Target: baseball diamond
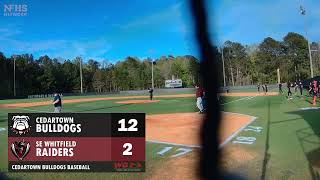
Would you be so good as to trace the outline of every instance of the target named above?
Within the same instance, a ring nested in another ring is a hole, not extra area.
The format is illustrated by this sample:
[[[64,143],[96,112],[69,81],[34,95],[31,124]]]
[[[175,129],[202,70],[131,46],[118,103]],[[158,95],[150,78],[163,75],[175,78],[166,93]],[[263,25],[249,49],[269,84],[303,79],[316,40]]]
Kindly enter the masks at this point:
[[[291,101],[286,100],[285,96],[272,90],[269,95],[260,95],[249,90],[245,92],[237,92],[233,95],[231,91],[226,97],[221,93],[220,105],[228,104],[222,107],[222,121],[220,129],[220,147],[222,156],[221,160],[224,171],[229,172],[236,172],[248,178],[259,177],[264,174],[271,177],[292,176],[299,178],[312,177],[314,173],[317,173],[319,168],[316,157],[318,145],[313,142],[318,142],[317,135],[320,125],[315,119],[319,114],[319,110],[314,108],[306,110],[301,108],[310,107],[310,98],[306,95],[306,99],[295,98]],[[198,160],[198,154],[201,147],[199,136],[203,114],[198,114],[194,94],[172,93],[164,95],[155,95],[153,103],[140,103],[148,100],[148,96],[120,95],[87,96],[82,98],[74,97],[66,97],[64,105],[64,112],[146,112],[146,134],[147,142],[146,146],[147,166],[146,173],[131,174],[97,173],[88,174],[70,173],[57,174],[53,173],[37,174],[16,173],[8,175],[13,178],[21,177],[54,179],[60,177],[72,179],[85,179],[93,176],[100,180],[106,177],[117,179],[166,179],[170,178],[179,179],[185,179],[196,178],[196,168]],[[7,112],[52,112],[52,106],[46,103],[46,99],[25,99],[21,100],[0,100],[0,140],[0,147],[5,150],[0,152],[1,157],[6,157],[8,152],[6,147],[7,135]],[[7,170],[7,161],[1,161],[0,169]],[[119,105],[119,101],[130,101]],[[280,163],[268,166],[275,161]],[[292,161],[297,162],[292,167]],[[137,103],[130,103],[133,99]],[[313,169],[308,168],[309,164]],[[295,154],[294,159],[291,154]],[[278,157],[282,157],[280,161]]]
[[[87,0],[75,1],[53,0],[3,0],[0,6],[0,179],[53,180],[103,180],[107,179],[124,180],[183,180],[206,179],[293,179],[320,180],[320,170],[320,0],[298,1],[281,0],[277,1],[186,0],[130,1]]]

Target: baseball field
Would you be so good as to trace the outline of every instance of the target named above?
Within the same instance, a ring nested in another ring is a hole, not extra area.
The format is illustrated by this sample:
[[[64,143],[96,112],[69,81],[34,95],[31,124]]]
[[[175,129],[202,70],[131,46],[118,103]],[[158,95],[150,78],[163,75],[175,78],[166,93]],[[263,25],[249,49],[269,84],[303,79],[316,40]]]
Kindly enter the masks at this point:
[[[320,162],[320,110],[311,106],[311,97],[295,95],[292,100],[287,100],[286,95],[271,92],[266,95],[256,93],[253,89],[240,92],[225,94],[221,94],[220,102],[222,111],[222,121],[219,134],[220,134],[221,164],[223,171],[237,174],[249,179],[314,179],[319,178]],[[195,96],[193,92],[174,94],[155,94],[155,101],[150,102],[147,95],[116,95],[69,97],[63,98],[63,112],[96,112],[146,112],[146,173],[6,173],[10,178],[25,179],[144,179],[197,179],[197,166],[200,149],[199,133],[203,115],[197,112]],[[18,112],[52,112],[51,99],[0,100],[0,167],[1,171],[7,172],[7,161],[8,147],[7,140],[8,124],[7,113]]]

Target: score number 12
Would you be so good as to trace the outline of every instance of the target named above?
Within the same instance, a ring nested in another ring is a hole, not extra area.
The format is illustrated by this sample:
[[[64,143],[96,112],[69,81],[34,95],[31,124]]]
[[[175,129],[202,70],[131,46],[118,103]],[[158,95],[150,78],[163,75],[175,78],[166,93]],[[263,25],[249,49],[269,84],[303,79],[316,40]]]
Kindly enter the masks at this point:
[[[135,119],[131,119],[128,121],[128,125],[130,125],[127,129],[126,124],[126,123],[125,119],[122,119],[118,121],[118,124],[120,124],[120,128],[118,128],[118,131],[124,132],[122,131],[138,131],[138,128],[136,127],[138,123],[139,122]]]

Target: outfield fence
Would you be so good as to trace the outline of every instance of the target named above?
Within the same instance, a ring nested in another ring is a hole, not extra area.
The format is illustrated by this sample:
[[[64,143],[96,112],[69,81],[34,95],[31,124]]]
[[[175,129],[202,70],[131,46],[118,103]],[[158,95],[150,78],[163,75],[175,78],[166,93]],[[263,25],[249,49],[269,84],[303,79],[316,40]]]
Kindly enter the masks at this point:
[[[62,93],[63,96],[84,96],[105,95],[117,95],[115,94],[124,95],[144,95],[148,94],[148,90],[147,89],[145,90],[131,90],[125,91],[105,92],[98,93],[96,92],[87,92],[80,94],[82,93]],[[154,89],[154,94],[180,94],[184,93],[186,94],[195,93],[195,88],[163,88],[159,89]],[[222,87],[220,88],[220,92],[227,92],[228,89],[230,93],[231,92],[252,92],[257,91],[257,85],[250,85],[246,86],[232,86]],[[0,99],[22,99],[29,98],[27,99],[40,98],[51,98],[55,95],[51,94],[35,94],[33,95],[24,96],[20,96],[12,97],[14,96],[6,97],[0,97]],[[269,90],[275,89],[279,88],[277,84],[272,84],[268,85]],[[261,90],[262,92],[262,88],[261,86]]]
[[[93,92],[88,92],[84,93],[61,93],[63,97],[64,96],[85,96],[102,95],[119,94],[119,92],[103,92],[99,93]],[[38,94],[34,95],[28,95],[27,97],[28,99],[37,98],[49,98],[54,96],[54,94]]]
[[[161,89],[154,89],[154,93],[157,94],[166,94],[175,93],[173,94],[178,93],[191,93],[195,92],[195,88],[163,88]],[[148,93],[148,90],[132,90],[128,91],[120,91],[120,94],[144,94]]]
[[[92,96],[99,95],[113,95],[117,94],[124,95],[144,95],[148,94],[148,89],[144,90],[132,90],[126,91],[108,92],[103,92],[99,93],[95,92],[87,92],[80,94],[82,93],[61,93],[63,97],[64,96]],[[193,93],[195,92],[195,88],[171,88],[167,89],[163,88],[164,89],[155,89],[154,92],[156,94],[166,94],[175,93],[173,94],[180,93]],[[25,98],[30,98],[28,99],[37,98],[50,98],[54,96],[53,94],[37,94],[33,95],[29,95],[24,97]]]

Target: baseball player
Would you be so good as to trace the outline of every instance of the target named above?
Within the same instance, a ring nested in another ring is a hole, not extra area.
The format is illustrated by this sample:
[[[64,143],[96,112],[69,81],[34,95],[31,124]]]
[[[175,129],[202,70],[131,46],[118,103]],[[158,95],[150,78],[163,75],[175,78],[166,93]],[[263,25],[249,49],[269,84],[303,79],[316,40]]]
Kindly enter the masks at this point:
[[[260,93],[260,84],[259,82],[257,86],[258,90],[258,93]]]
[[[196,96],[197,100],[196,104],[199,110],[199,113],[203,113],[204,111],[203,102],[202,102],[204,94],[203,88],[202,88],[197,85],[196,86]]]
[[[150,101],[154,100],[153,99],[153,90],[154,89],[150,88],[148,90],[150,97]]]
[[[300,80],[298,85],[299,85],[300,96],[302,96],[303,92],[303,85],[301,81]]]
[[[202,103],[203,111],[201,112],[206,112],[207,108],[207,100],[206,91],[203,89]],[[219,102],[219,96],[217,93],[217,98]]]
[[[267,84],[264,85],[265,89],[265,96],[268,92],[268,88]]]
[[[291,85],[291,83],[289,82],[287,83],[288,93],[288,100],[291,99],[292,99]]]
[[[318,89],[317,81],[315,79],[313,82],[313,106],[316,106],[316,102]]]
[[[278,85],[279,89],[279,93],[283,94],[282,85],[282,83],[279,83]]]
[[[312,86],[312,82],[310,82],[309,85],[309,89],[308,93],[309,91],[309,96],[312,96],[312,91],[313,87]]]
[[[294,83],[294,87],[295,95],[296,95],[298,87],[298,83],[296,82]]]
[[[53,104],[54,106],[54,113],[61,113],[62,109],[62,101],[60,96],[56,91],[54,94]]]

